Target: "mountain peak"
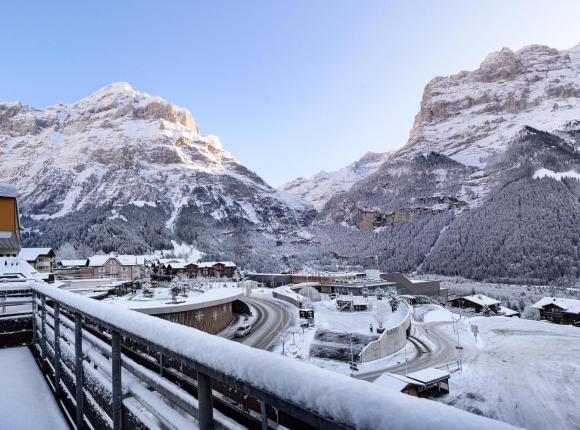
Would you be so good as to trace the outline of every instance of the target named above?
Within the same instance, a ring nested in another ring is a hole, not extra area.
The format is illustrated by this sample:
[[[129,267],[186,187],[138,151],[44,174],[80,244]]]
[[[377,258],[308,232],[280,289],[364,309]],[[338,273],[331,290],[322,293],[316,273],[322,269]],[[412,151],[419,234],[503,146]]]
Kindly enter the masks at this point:
[[[95,93],[134,93],[136,92],[132,86],[128,82],[120,81],[118,82],[114,82],[103,87],[96,91]]]

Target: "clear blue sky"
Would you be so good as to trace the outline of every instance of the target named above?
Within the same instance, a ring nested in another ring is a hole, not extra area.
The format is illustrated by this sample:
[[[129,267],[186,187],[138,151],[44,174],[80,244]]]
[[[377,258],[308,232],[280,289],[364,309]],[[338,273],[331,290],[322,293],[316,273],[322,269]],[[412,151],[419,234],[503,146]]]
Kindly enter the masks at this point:
[[[195,2],[166,0],[155,2],[135,1],[5,2],[0,15],[0,100],[17,100],[39,107],[59,102],[72,102],[109,83],[127,80],[134,88],[161,96],[192,111],[203,133],[216,134],[241,161],[275,186],[295,177],[340,168],[370,151],[385,151],[405,144],[424,86],[431,78],[477,67],[486,54],[505,46],[516,49],[531,43],[543,43],[563,50],[580,42],[580,1],[356,1],[352,0],[224,1]]]

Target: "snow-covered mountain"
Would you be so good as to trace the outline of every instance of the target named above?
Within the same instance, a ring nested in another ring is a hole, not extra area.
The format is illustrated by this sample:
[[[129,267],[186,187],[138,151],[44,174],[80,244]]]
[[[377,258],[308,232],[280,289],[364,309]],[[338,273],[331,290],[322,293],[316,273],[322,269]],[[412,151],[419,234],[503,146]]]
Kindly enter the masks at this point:
[[[547,277],[572,279],[580,275],[580,256],[577,252],[580,234],[580,183],[573,172],[580,173],[580,45],[566,52],[535,44],[515,52],[505,48],[488,56],[477,70],[434,79],[427,85],[407,144],[397,151],[374,173],[353,185],[350,190],[329,200],[318,214],[316,223],[324,227],[342,225],[376,234],[367,240],[369,249],[363,251],[350,247],[357,254],[386,254],[382,263],[392,269],[407,270],[419,269],[478,278],[517,279],[536,282]],[[405,261],[401,261],[395,249],[389,249],[393,242],[414,249]],[[556,254],[566,265],[552,259]],[[348,247],[340,255],[344,257],[349,254]],[[548,175],[537,174],[546,170],[553,173]]]
[[[391,153],[379,153],[367,152],[362,158],[339,170],[328,172],[322,171],[308,178],[301,177],[293,180],[285,184],[278,188],[280,190],[296,196],[311,203],[319,211],[329,199],[341,193],[349,190],[353,184],[367,177],[378,169],[388,158]]]
[[[133,247],[138,251],[169,245],[172,236],[194,243],[196,228],[201,225],[228,230],[244,227],[259,229],[269,234],[292,230],[309,223],[314,214],[312,207],[296,198],[274,190],[257,175],[246,168],[230,153],[223,149],[218,137],[202,135],[190,112],[155,96],[134,90],[128,83],[114,83],[73,104],[60,104],[38,109],[16,102],[0,104],[0,180],[18,185],[20,204],[31,241],[58,246],[63,240],[52,232],[67,224],[71,232],[64,236],[73,241],[85,241],[84,235],[93,232],[94,246],[114,249],[118,245]],[[101,228],[91,227],[86,220]]]

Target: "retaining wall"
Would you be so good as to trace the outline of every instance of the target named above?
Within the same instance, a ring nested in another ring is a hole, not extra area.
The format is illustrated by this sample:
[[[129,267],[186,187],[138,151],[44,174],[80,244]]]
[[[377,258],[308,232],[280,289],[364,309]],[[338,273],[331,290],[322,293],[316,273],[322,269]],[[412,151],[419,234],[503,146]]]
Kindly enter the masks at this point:
[[[360,362],[366,362],[375,360],[392,354],[403,348],[405,346],[407,339],[407,332],[411,324],[411,320],[412,314],[410,305],[403,302],[399,306],[407,306],[407,315],[398,325],[387,330],[382,334],[380,338],[368,344],[359,354]]]

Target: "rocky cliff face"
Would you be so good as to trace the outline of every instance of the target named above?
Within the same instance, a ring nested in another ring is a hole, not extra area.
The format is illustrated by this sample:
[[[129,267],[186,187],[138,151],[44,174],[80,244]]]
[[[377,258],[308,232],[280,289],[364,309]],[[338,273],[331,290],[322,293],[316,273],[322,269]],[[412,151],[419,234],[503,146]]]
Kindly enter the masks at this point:
[[[279,187],[280,191],[286,192],[310,203],[318,210],[322,209],[325,203],[333,197],[341,193],[349,190],[355,183],[364,179],[376,171],[389,157],[390,153],[377,153],[369,152],[359,160],[339,170],[330,172],[322,171],[308,178],[298,178]]]
[[[486,279],[540,282],[557,279],[571,280],[580,276],[580,256],[577,252],[580,234],[579,176],[580,168],[580,49],[579,45],[568,51],[560,51],[544,46],[530,46],[515,52],[505,48],[488,56],[477,70],[433,79],[426,87],[407,144],[397,151],[374,173],[353,185],[350,190],[329,200],[319,213],[315,224],[326,227],[339,224],[372,233],[372,251],[380,255],[390,242],[403,243],[402,234],[415,249],[412,262],[400,261],[401,267]],[[564,245],[556,249],[549,244],[553,239]],[[549,171],[551,175],[537,176],[542,169]],[[418,245],[427,236],[428,246]],[[561,256],[561,260],[551,258],[554,252]],[[389,262],[385,259],[383,265],[392,269]],[[536,207],[545,211],[540,215]]]
[[[81,243],[88,231],[96,230],[82,222],[89,219],[102,229],[89,246],[111,248],[119,246],[141,252],[170,244],[169,240],[185,233],[191,240],[193,222],[213,225],[217,230],[226,229],[229,233],[241,226],[263,231],[274,235],[287,233],[309,223],[315,213],[309,205],[273,189],[257,175],[246,168],[230,153],[223,149],[218,137],[201,135],[190,112],[164,100],[135,90],[128,83],[117,83],[108,86],[73,104],[60,104],[41,109],[37,109],[17,103],[0,103],[0,153],[0,180],[18,185],[21,210],[28,228],[26,236],[31,243],[46,242],[56,248],[64,239],[52,233],[55,229],[60,233],[68,223],[71,232],[63,237]],[[116,242],[106,238],[109,226],[111,236],[117,237]],[[149,219],[144,230],[142,217]]]

